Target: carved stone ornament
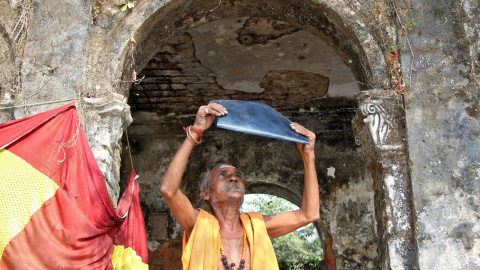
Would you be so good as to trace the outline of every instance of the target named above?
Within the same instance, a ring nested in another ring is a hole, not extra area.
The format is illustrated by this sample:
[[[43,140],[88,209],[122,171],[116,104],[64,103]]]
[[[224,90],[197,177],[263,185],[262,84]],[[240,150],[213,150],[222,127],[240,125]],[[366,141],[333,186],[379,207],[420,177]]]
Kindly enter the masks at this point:
[[[125,128],[133,121],[130,112],[130,108],[127,103],[127,99],[121,94],[111,93],[103,98],[84,98],[76,105],[81,108],[79,111],[81,120],[88,140],[98,164],[106,180],[110,198],[115,208],[119,197],[120,187],[119,189],[121,156],[121,139]]]
[[[352,122],[353,126],[355,139],[357,144],[363,147],[366,155],[371,157],[372,151],[383,150],[398,150],[403,149],[404,145],[403,139],[404,135],[403,125],[401,125],[403,117],[402,96],[394,91],[380,90],[364,91],[356,95],[358,106],[357,113]]]

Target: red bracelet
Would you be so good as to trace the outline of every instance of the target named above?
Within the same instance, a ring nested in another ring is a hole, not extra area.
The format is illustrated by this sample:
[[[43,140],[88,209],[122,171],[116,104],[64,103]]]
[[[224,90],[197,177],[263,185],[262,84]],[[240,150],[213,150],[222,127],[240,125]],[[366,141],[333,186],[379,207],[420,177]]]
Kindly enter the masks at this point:
[[[202,135],[202,132],[201,132],[195,128],[193,127],[195,126],[190,125],[188,128],[192,130],[196,133],[197,133],[199,137],[202,137],[203,133]],[[182,130],[187,131],[187,128],[185,127],[182,128],[184,129]]]

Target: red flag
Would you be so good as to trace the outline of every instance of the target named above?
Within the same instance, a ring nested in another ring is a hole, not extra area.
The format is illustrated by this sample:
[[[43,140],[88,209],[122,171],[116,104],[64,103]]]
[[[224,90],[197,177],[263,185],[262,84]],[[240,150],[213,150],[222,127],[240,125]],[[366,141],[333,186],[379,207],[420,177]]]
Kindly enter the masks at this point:
[[[145,224],[139,200],[139,188],[137,183],[135,180],[137,176],[136,172],[132,170],[130,180],[128,185],[124,192],[117,208],[117,215],[120,217],[125,217],[123,224],[118,229],[114,236],[115,249],[111,260],[115,269],[148,269],[148,256],[147,241],[145,229]]]
[[[14,121],[0,124],[0,177],[2,185],[0,192],[0,269],[113,269],[112,256],[115,248],[113,237],[120,234],[125,234],[125,239],[132,235],[145,236],[145,228],[140,226],[128,228],[129,221],[132,217],[139,225],[144,224],[138,200],[138,186],[131,181],[132,188],[127,195],[123,196],[116,211],[110,201],[105,181],[86,139],[73,102],[59,108]],[[132,249],[138,248],[140,243],[145,246],[133,254],[140,257],[143,264],[148,264],[146,239],[131,244]],[[128,232],[135,229],[139,232]],[[129,209],[127,214],[124,209]]]

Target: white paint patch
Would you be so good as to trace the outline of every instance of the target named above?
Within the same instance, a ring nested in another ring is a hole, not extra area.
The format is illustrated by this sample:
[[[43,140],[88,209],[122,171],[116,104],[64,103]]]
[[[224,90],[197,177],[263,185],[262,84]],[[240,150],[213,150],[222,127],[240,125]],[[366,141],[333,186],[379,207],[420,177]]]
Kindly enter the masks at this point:
[[[395,186],[395,177],[391,175],[387,175],[385,180],[385,184],[387,189],[388,195],[390,198],[390,199],[394,200],[395,198],[396,193]]]
[[[335,178],[335,169],[334,167],[331,167],[327,168],[327,176],[331,176],[331,177]]]

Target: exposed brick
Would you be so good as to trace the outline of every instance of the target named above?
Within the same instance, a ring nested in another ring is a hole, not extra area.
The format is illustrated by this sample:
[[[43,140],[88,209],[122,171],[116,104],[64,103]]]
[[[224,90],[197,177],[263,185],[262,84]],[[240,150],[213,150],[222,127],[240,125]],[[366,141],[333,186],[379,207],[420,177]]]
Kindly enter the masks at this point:
[[[184,76],[180,77],[171,77],[170,80],[171,83],[181,83],[185,84],[192,83],[196,83],[200,82],[200,79],[198,77],[194,76]]]
[[[161,90],[171,90],[171,86],[170,83],[162,83],[160,84],[160,83],[156,85],[158,85],[158,89]]]
[[[152,83],[146,84],[148,83],[142,83],[144,90],[148,91],[149,90],[155,90],[159,88],[157,84],[156,83]]]
[[[146,76],[144,77],[149,77],[153,76],[154,72],[154,70],[151,70],[145,69],[143,70],[139,73],[138,73],[137,77],[142,78],[140,77]]]
[[[154,70],[154,73],[153,71],[154,76],[179,76],[183,75],[183,72],[180,70],[172,70],[168,69],[170,70]]]
[[[169,53],[157,53],[152,59],[152,61],[160,62],[165,61],[171,61],[173,60],[173,56]]]
[[[164,97],[175,96],[175,92],[173,91],[148,91],[148,96],[151,97]]]
[[[149,269],[166,270],[180,270],[182,267],[181,259],[182,249],[182,241],[178,240],[170,240],[165,243],[159,248],[155,251],[149,251]]]
[[[162,62],[158,63],[158,69],[173,70],[178,70],[180,69],[178,64],[174,62]]]
[[[145,91],[144,86],[145,85],[139,84],[133,84],[131,87],[130,91],[133,92],[142,92],[144,89]]]
[[[141,83],[143,84],[160,83],[167,83],[169,82],[168,78],[164,77],[145,77],[142,81]]]
[[[148,98],[144,97],[135,97],[135,99],[138,104],[147,103],[149,102]]]
[[[144,98],[146,97],[145,92],[146,91],[132,91],[130,97],[137,99],[140,98]]]
[[[177,90],[187,89],[187,86],[184,84],[171,84],[172,89]]]
[[[188,84],[188,88],[191,89],[197,90],[206,89],[219,89],[219,86],[215,84],[207,83],[191,83],[193,84]]]
[[[151,105],[147,103],[136,103],[136,107],[140,110],[142,109],[146,110],[150,110],[153,109],[152,105]]]

